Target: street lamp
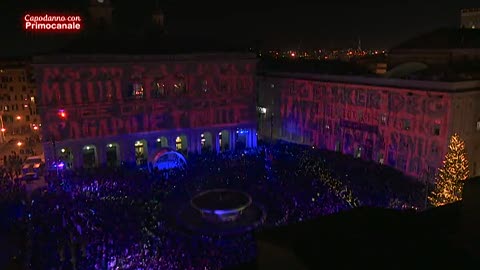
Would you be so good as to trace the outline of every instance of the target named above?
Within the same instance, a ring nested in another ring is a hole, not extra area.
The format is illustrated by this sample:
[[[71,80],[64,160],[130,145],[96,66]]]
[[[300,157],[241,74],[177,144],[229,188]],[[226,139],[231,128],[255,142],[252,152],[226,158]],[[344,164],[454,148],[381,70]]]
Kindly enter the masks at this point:
[[[5,132],[6,130],[4,126],[3,118],[3,114],[4,113],[0,114],[0,122],[1,126],[2,138],[2,142],[3,142],[7,141],[5,139]]]
[[[272,111],[270,119],[270,140],[273,141],[273,133],[274,119],[274,115]]]
[[[19,141],[18,143],[17,141],[17,146],[21,147],[23,144],[23,143]]]

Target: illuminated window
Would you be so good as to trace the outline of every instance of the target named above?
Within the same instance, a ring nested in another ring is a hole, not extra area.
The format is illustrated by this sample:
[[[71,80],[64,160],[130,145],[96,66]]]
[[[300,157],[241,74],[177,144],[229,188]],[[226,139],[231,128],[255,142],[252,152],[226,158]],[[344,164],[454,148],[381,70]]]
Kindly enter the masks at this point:
[[[138,98],[136,99],[140,99],[144,98],[144,89],[142,84],[140,83],[133,83],[132,86],[131,93],[131,97]]]
[[[387,123],[387,115],[386,114],[382,114],[381,117],[381,123],[384,125],[388,124]]]
[[[361,158],[362,152],[362,147],[358,147],[356,151],[355,156],[357,158]]]
[[[480,120],[478,120],[476,124],[476,130],[479,131],[480,131]],[[5,110],[9,110],[8,109],[8,106],[5,106],[7,109]]]
[[[205,144],[206,140],[204,135],[202,132],[201,137],[201,146],[204,147],[205,147]]]
[[[185,79],[183,77],[179,77],[174,85],[175,93],[181,94],[186,92],[186,88]]]
[[[384,154],[383,153],[379,153],[378,157],[378,161],[380,164],[384,164]]]
[[[202,92],[206,93],[207,91],[208,93],[208,84],[207,80],[203,80],[202,85]]]
[[[163,82],[159,81],[156,81],[153,83],[152,90],[153,88],[152,97],[156,98],[160,98],[166,96],[167,92],[166,94],[165,84]]]
[[[176,144],[176,150],[181,150],[182,148],[182,141],[180,137],[177,137],[175,142]]]

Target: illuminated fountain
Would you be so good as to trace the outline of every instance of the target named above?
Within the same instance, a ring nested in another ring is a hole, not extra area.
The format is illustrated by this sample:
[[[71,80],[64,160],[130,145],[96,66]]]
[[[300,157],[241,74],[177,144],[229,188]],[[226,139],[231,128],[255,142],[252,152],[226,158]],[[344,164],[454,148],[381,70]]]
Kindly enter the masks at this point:
[[[203,234],[231,234],[240,233],[251,230],[263,223],[266,217],[266,213],[262,207],[254,203],[250,195],[241,191],[225,189],[212,189],[200,193],[196,195],[191,199],[189,204],[178,213],[177,222],[186,229],[193,232],[199,232]]]
[[[216,189],[203,192],[195,196],[190,202],[192,207],[198,211],[199,211],[203,218],[208,221],[213,223],[224,222],[231,222],[237,220],[242,214],[244,210],[252,204],[252,199],[248,194],[238,191],[223,189]]]

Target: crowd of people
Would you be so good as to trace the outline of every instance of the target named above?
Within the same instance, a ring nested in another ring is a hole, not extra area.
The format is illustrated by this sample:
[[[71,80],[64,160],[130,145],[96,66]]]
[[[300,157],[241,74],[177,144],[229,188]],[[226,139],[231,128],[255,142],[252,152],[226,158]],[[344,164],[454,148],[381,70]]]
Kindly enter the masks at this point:
[[[79,170],[63,173],[61,178],[49,181],[49,186],[28,196],[20,185],[5,180],[0,187],[8,196],[2,198],[2,210],[9,219],[5,219],[2,225],[14,240],[9,251],[0,254],[2,269],[221,269],[252,261],[256,255],[256,246],[252,231],[234,235],[220,235],[213,233],[196,233],[183,229],[176,221],[177,212],[197,193],[214,188],[226,188],[240,190],[248,193],[256,204],[261,205],[267,214],[264,223],[259,229],[286,225],[362,206],[419,208],[421,204],[421,189],[401,175],[393,173],[391,169],[361,165],[362,161],[346,159],[308,147],[286,143],[280,143],[273,145],[265,145],[249,150],[216,154],[188,155],[188,166],[184,169],[174,169],[167,171],[152,171],[127,168],[106,168],[94,170]]]

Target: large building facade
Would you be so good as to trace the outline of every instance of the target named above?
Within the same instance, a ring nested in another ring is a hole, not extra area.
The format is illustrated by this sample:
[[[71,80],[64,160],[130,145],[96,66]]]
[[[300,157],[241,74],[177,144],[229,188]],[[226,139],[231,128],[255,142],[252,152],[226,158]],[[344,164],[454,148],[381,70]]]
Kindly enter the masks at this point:
[[[394,167],[413,177],[427,177],[431,180],[436,169],[440,166],[447,149],[449,137],[456,132],[465,140],[472,174],[479,173],[480,119],[480,81],[454,82],[434,82],[362,77],[281,73],[266,73],[258,77],[260,115],[259,132],[262,137],[291,141],[352,155],[359,158],[370,160]]]
[[[62,160],[67,167],[73,168],[106,165],[115,166],[123,162],[141,164],[151,162],[158,152],[166,146],[184,153],[192,152],[229,150],[238,147],[256,147],[256,141],[255,82],[256,59],[252,54],[225,54],[172,55],[164,56],[83,56],[79,55],[61,56],[42,56],[34,59],[39,102],[40,115],[44,125],[42,129],[46,162],[53,163],[55,159]]]
[[[39,132],[41,126],[40,119],[37,113],[35,84],[32,77],[32,73],[24,61],[6,61],[0,63],[0,125],[1,131],[0,141],[8,141],[15,138],[29,136],[33,133]]]

